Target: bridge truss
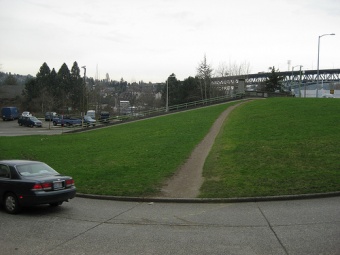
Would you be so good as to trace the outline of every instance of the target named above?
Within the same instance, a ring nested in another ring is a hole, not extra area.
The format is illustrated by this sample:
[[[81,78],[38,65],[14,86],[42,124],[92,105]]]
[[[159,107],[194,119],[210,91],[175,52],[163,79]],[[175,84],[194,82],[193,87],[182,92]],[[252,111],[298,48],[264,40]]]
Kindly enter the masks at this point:
[[[212,84],[224,90],[229,90],[233,87],[237,87],[240,80],[244,80],[246,85],[259,85],[265,82],[269,77],[271,73],[262,73],[242,75],[236,76],[216,77],[212,78]],[[317,70],[304,70],[302,71],[292,71],[278,72],[278,75],[284,77],[283,82],[283,86],[287,88],[298,86],[297,84],[300,84],[300,76],[301,78],[301,84],[309,86],[310,85],[315,85],[317,82]],[[319,83],[340,83],[340,69],[324,69],[319,71]]]

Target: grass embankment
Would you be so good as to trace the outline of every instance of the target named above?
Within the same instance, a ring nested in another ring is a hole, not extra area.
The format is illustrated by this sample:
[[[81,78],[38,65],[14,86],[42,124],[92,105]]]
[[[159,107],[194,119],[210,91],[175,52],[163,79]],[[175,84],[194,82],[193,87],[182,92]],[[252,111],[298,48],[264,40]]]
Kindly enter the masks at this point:
[[[231,114],[223,129],[219,135],[205,164],[204,171],[205,182],[201,190],[201,197],[243,197],[314,193],[340,191],[340,100],[334,99],[318,99],[276,98],[265,100],[258,100],[243,105],[235,109]]]
[[[340,100],[334,99],[273,98],[275,99],[258,100],[244,104],[233,111],[222,129],[206,162],[204,171],[205,181],[201,190],[201,197],[232,197],[316,193],[340,190]],[[69,134],[50,136],[0,137],[0,159],[27,159],[44,161],[60,172],[74,177],[79,192],[86,193],[125,196],[145,196],[157,194],[163,181],[174,173],[190,154],[193,149],[207,133],[215,120],[230,104],[225,104],[126,124],[80,134]]]
[[[195,147],[205,136],[218,116],[229,106],[236,103],[229,103],[171,115],[111,127],[84,133],[44,136],[0,137],[0,159],[24,159],[37,160],[45,162],[61,173],[73,176],[76,182],[78,192],[85,193],[124,196],[148,196],[158,192],[162,182],[174,173],[178,167],[186,160]]]

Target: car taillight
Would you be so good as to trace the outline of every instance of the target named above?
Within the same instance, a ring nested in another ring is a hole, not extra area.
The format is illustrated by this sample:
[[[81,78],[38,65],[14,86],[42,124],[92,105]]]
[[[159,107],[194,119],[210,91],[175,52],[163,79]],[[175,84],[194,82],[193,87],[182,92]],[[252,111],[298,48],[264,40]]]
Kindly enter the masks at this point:
[[[44,191],[45,190],[51,190],[52,188],[52,183],[42,183],[41,185]]]
[[[34,187],[33,185],[32,190],[42,190],[42,188],[41,184],[34,184]]]
[[[33,191],[42,190],[51,190],[52,188],[52,183],[37,183],[33,185],[32,189]]]
[[[69,187],[74,186],[74,180],[73,179],[69,179],[65,181],[66,187]]]

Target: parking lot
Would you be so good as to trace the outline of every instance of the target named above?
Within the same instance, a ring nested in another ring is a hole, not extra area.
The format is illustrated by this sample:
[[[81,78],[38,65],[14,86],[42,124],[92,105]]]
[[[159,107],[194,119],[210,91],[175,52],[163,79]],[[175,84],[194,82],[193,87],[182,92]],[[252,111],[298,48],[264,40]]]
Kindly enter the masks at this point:
[[[33,135],[53,135],[65,133],[75,129],[75,128],[79,129],[80,127],[70,127],[53,126],[52,122],[42,120],[42,126],[41,128],[33,127],[34,128],[29,127],[19,126],[17,120],[11,121],[4,121],[0,120],[0,136],[12,136]]]

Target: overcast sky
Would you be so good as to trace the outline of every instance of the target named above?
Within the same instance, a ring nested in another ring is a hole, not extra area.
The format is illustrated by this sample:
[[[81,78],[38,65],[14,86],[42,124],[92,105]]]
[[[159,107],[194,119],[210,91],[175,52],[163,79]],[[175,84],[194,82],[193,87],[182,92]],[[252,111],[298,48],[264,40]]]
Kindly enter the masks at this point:
[[[288,60],[292,61],[290,66],[303,65],[303,69],[317,69],[318,36],[334,32],[336,36],[325,36],[321,38],[320,51],[320,69],[333,68],[340,68],[340,0],[173,0],[5,0],[0,0],[0,71],[35,76],[42,64],[46,62],[50,68],[58,71],[62,64],[66,63],[70,70],[75,60],[81,66],[87,66],[87,76],[103,79],[107,72],[112,80],[119,80],[123,77],[125,81],[164,82],[172,72],[181,80],[196,75],[196,69],[206,54],[208,64],[216,70],[221,63],[249,64],[251,73],[267,71],[269,66],[274,66],[282,71],[288,70]]]

